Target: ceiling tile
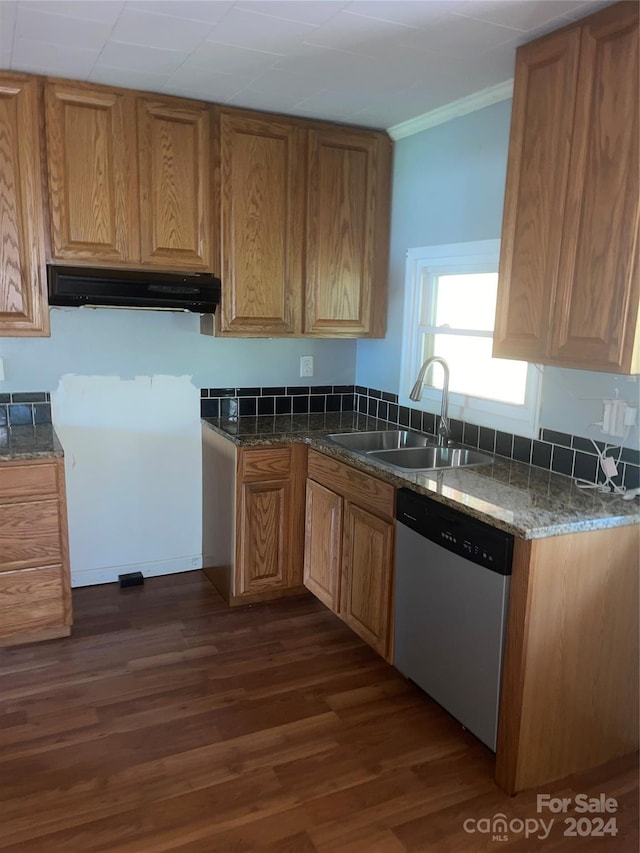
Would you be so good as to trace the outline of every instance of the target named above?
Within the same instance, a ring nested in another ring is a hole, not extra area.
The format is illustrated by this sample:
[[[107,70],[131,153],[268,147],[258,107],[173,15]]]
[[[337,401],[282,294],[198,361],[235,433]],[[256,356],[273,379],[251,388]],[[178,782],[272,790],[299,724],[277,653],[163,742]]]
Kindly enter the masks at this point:
[[[310,115],[316,115],[325,114],[329,111],[333,110],[336,116],[348,117],[365,107],[376,106],[375,92],[363,98],[361,94],[337,91],[324,90],[313,94],[297,105],[299,110]]]
[[[307,75],[294,74],[275,68],[271,68],[252,81],[243,92],[266,95],[270,93],[292,99],[294,103],[310,96],[321,90],[316,77]]]
[[[111,31],[111,24],[99,21],[93,21],[56,15],[32,9],[24,3],[19,3],[15,29],[15,38],[33,41],[42,41],[54,44],[81,46],[85,49],[101,49],[108,38]]]
[[[204,22],[212,24],[220,20],[234,4],[231,0],[137,0],[133,2],[127,2],[126,8],[159,14]]]
[[[293,21],[316,25],[321,25],[330,19],[348,4],[339,0],[305,0],[301,2],[297,0],[242,0],[235,4],[235,8]]]
[[[414,32],[414,29],[401,24],[383,22],[375,19],[352,14],[348,12],[340,12],[326,24],[318,28],[315,32],[305,39],[305,43],[346,51],[368,55],[375,55],[377,46],[387,38],[395,39],[400,34],[404,35],[408,32]]]
[[[350,13],[385,21],[397,23],[415,27],[428,26],[434,21],[466,5],[466,0],[430,0],[426,2],[414,2],[414,0],[353,0],[345,9]]]
[[[99,54],[98,50],[89,50],[67,45],[50,44],[45,42],[22,39],[16,39],[13,47],[11,64],[13,69],[28,72],[46,73],[65,76],[75,79],[86,79],[92,68]]]
[[[281,58],[279,54],[271,53],[225,44],[219,44],[207,41],[202,43],[185,61],[185,66],[205,69],[211,72],[230,74],[234,73],[255,75],[273,66],[276,61]]]
[[[465,58],[476,56],[514,39],[518,33],[512,29],[453,14],[436,22],[427,29],[407,31],[406,43],[418,49],[424,48],[442,54]]]
[[[155,74],[150,72],[130,69],[114,68],[107,66],[95,66],[89,77],[90,81],[112,86],[131,88],[152,91],[159,91],[169,78],[169,74]]]
[[[248,109],[252,109],[271,112],[283,113],[291,115],[299,101],[297,97],[284,93],[271,91],[267,94],[260,92],[253,92],[246,88],[241,91],[228,98],[226,102],[231,105]]]
[[[207,33],[207,27],[201,22],[176,18],[144,12],[137,9],[125,9],[120,16],[111,35],[113,41],[170,50],[191,51],[200,43]]]
[[[576,0],[578,1],[571,4],[573,8],[564,13],[564,17],[570,20],[578,20],[587,15],[611,4],[614,0],[585,0]]]
[[[549,22],[571,11],[577,4],[571,0],[549,0],[543,3],[524,3],[513,0],[474,0],[465,3],[463,7],[456,12],[460,15],[478,20],[511,28],[526,32],[543,26]]]
[[[144,71],[159,74],[169,74],[174,72],[183,62],[187,54],[181,51],[173,51],[116,42],[109,42],[104,48],[100,55],[97,66],[111,67]]]
[[[203,69],[184,65],[174,73],[163,87],[164,92],[186,97],[192,97],[215,102],[223,102],[246,86],[252,78],[239,75],[210,72]]]
[[[84,20],[114,24],[124,6],[124,0],[92,0],[88,2],[81,0],[21,0],[20,7],[29,7],[29,10],[43,12]]]
[[[308,24],[283,20],[260,14],[243,11],[239,9],[232,9],[213,29],[208,35],[207,40],[260,50],[286,54],[292,46],[302,42],[315,31],[315,27]]]

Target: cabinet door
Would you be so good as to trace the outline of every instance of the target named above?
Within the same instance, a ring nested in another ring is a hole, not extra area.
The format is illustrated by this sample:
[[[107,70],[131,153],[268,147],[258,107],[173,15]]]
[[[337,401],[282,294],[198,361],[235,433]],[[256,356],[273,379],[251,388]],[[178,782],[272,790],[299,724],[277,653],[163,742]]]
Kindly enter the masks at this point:
[[[343,500],[339,495],[312,480],[307,481],[304,564],[304,585],[324,604],[336,614],[339,608],[342,540],[342,522]]]
[[[386,246],[388,241],[385,223],[389,196],[385,194],[388,148],[385,138],[380,134],[335,128],[309,130],[306,242],[306,293],[304,309],[304,334],[349,337],[379,334],[380,302],[384,302],[387,272]]]
[[[543,360],[547,351],[550,322],[560,259],[562,226],[568,176],[580,39],[579,28],[554,34],[520,48],[517,54],[511,130],[503,222],[497,305],[493,352],[495,356],[533,361]]]
[[[37,81],[20,75],[2,74],[0,78],[0,220],[1,226],[0,247],[0,335],[49,335],[49,326],[44,265],[45,257],[43,215],[42,170],[40,151],[40,130]]]
[[[133,98],[128,92],[62,81],[49,81],[45,89],[47,153],[50,198],[51,252],[55,259],[82,260],[92,264],[139,263],[140,255],[138,208],[138,183],[136,133]]]
[[[380,654],[386,656],[389,648],[391,629],[391,618],[394,528],[392,524],[382,520],[350,502],[346,502],[344,513],[343,554],[343,572],[340,614],[346,623]]]
[[[71,624],[70,596],[66,593],[65,570],[61,565],[49,565],[37,568],[0,572],[0,646],[14,634],[24,634],[26,639],[28,633],[49,628],[58,628]]]
[[[240,526],[237,548],[235,590],[238,595],[262,592],[289,587],[289,563],[287,536],[291,508],[290,483],[287,479],[245,483],[241,487],[238,517]]]
[[[165,269],[199,269],[212,271],[211,168],[210,109],[201,104],[188,101],[150,97],[137,100],[139,145],[141,240],[142,262]]]
[[[639,185],[638,86],[639,68],[638,3],[622,3],[599,14],[583,26],[573,145],[564,222],[563,241],[551,354],[553,362],[597,370],[630,372],[640,293],[637,264],[640,199]]]
[[[220,129],[221,275],[224,289],[221,309],[221,331],[245,335],[285,335],[301,333],[302,260],[304,204],[303,139],[302,132],[297,124],[257,117],[251,114],[220,111]]]

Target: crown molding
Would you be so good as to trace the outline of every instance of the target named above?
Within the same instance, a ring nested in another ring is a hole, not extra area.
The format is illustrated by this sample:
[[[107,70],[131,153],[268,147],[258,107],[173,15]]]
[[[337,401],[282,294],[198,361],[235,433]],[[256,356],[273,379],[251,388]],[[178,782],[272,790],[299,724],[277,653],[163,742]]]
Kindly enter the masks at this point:
[[[513,94],[513,78],[501,83],[484,89],[435,109],[415,118],[398,124],[386,130],[393,140],[398,140],[415,134],[491,105],[511,98]]]

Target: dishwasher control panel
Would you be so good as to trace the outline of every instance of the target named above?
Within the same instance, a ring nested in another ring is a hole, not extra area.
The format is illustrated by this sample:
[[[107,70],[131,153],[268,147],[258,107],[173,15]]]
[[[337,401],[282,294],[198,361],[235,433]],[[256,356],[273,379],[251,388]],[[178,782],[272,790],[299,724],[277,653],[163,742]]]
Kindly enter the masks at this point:
[[[503,575],[510,575],[513,551],[513,538],[510,534],[496,529],[427,497],[407,489],[399,489],[397,496],[396,517],[398,521],[436,544],[475,563]]]

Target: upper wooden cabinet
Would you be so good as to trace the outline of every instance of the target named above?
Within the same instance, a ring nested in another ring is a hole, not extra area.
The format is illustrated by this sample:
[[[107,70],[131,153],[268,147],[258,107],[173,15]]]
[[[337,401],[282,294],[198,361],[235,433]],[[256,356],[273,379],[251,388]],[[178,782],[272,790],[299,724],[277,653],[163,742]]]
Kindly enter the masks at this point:
[[[306,237],[306,280],[304,314],[304,334],[340,336],[383,336],[387,269],[388,219],[389,143],[384,134],[341,128],[325,127],[309,131]]]
[[[303,132],[298,124],[242,111],[219,110],[220,157],[220,181],[221,273],[224,289],[221,311],[221,328],[224,332],[241,335],[295,335],[301,332],[301,315],[304,195]]]
[[[95,263],[134,263],[140,260],[140,241],[138,211],[138,179],[135,116],[135,106],[131,93],[65,81],[48,81],[45,90],[46,129],[51,231],[51,255],[57,259]]]
[[[49,181],[52,259],[106,266],[154,266],[169,270],[212,270],[210,110],[206,105],[180,99],[145,96],[130,91],[67,81],[48,80],[45,90],[47,153]]]
[[[391,144],[385,133],[315,123],[231,109],[219,110],[220,212],[223,295],[218,329],[222,334],[265,336],[374,337],[384,335],[388,262]]]
[[[37,80],[22,75],[3,73],[0,77],[0,220],[1,226],[0,249],[0,335],[20,336],[49,334],[49,319],[46,297],[44,224],[44,209]]]
[[[638,4],[625,1],[518,49],[517,57],[493,355],[570,367],[622,373],[640,372],[638,313],[640,286],[638,274],[638,232],[640,209],[638,162]]]
[[[137,100],[140,189],[141,262],[167,269],[212,269],[212,259],[210,110],[201,104],[183,100],[140,96]]]

